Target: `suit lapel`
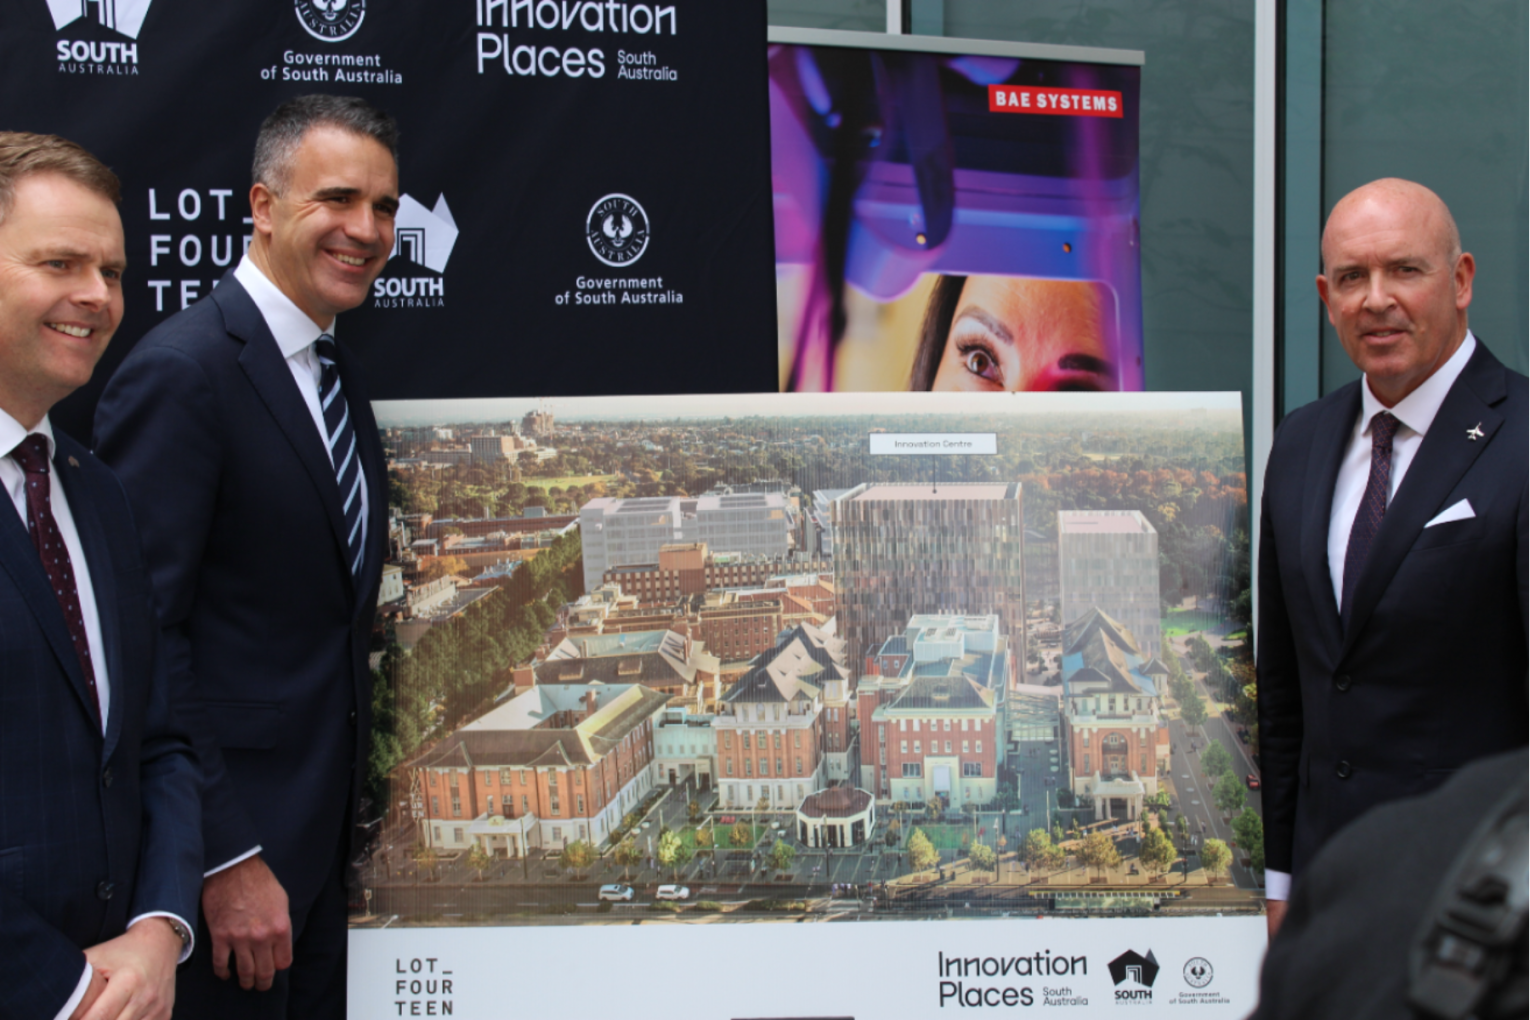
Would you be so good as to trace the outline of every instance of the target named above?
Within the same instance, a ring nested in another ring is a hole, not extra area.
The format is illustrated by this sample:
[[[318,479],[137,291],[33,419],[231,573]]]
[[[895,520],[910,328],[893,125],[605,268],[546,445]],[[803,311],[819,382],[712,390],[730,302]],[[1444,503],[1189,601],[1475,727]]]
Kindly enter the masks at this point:
[[[1345,654],[1355,641],[1426,522],[1435,515],[1471,465],[1489,445],[1505,419],[1490,407],[1507,395],[1503,368],[1479,340],[1476,352],[1446,396],[1382,520],[1357,581],[1344,646]],[[1479,427],[1484,435],[1475,441],[1468,439],[1467,430]]]
[[[347,534],[334,469],[309,409],[298,389],[290,369],[258,309],[231,272],[212,293],[223,312],[229,333],[245,343],[239,357],[239,364],[307,472],[326,511],[340,562],[347,563]]]
[[[126,670],[122,660],[122,637],[117,607],[116,573],[107,538],[97,511],[96,503],[85,490],[85,481],[77,464],[73,464],[64,443],[60,442],[53,466],[64,489],[88,570],[102,636],[102,651],[107,669],[107,682],[116,696],[109,699],[103,761],[113,753],[121,730],[122,708],[127,702]]]
[[[1324,633],[1323,647],[1331,649],[1339,645],[1342,637],[1339,610],[1333,591],[1328,553],[1328,540],[1336,481],[1354,423],[1359,413],[1360,397],[1357,384],[1345,399],[1336,400],[1325,412],[1316,429],[1317,438],[1309,449],[1303,509],[1302,548],[1301,554],[1304,574],[1308,580],[1310,604],[1317,608],[1316,618]]]
[[[32,540],[18,514],[0,512],[0,566],[12,579],[38,623],[77,697],[82,711],[94,722],[96,714],[92,706],[92,699],[62,612]]]

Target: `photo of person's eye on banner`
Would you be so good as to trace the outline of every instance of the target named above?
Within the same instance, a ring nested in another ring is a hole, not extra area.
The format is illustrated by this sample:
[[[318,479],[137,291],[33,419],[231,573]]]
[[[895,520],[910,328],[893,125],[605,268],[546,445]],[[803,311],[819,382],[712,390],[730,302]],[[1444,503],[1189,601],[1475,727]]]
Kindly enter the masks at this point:
[[[770,50],[770,108],[777,281],[779,386],[784,391],[942,390],[947,391],[1139,390],[1143,388],[1137,117],[1141,54],[1093,50],[1075,60],[1070,50],[921,38],[897,41],[912,51],[888,49],[890,37],[775,29]]]

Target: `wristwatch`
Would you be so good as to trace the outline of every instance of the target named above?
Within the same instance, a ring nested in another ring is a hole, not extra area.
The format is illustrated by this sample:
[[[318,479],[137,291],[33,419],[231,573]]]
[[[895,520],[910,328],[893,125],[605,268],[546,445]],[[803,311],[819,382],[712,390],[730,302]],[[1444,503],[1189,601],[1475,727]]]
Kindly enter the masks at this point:
[[[160,915],[165,919],[174,933],[180,939],[182,953],[191,946],[192,939],[191,931],[179,920],[170,916]]]

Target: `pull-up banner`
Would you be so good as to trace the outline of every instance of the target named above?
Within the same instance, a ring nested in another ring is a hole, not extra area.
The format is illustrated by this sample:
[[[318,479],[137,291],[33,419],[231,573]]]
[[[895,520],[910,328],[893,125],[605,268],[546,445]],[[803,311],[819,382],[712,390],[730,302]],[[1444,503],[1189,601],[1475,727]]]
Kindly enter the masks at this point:
[[[396,116],[401,128],[399,211],[394,255],[363,307],[340,318],[339,331],[363,359],[373,395],[386,399],[771,389],[775,331],[764,2],[581,0],[318,0],[200,3],[189,0],[0,0],[0,127],[60,134],[84,144],[120,174],[129,261],[126,316],[94,382],[55,417],[83,435],[101,385],[140,335],[208,292],[249,244],[250,159],[260,122],[283,100],[312,91],[363,96]]]

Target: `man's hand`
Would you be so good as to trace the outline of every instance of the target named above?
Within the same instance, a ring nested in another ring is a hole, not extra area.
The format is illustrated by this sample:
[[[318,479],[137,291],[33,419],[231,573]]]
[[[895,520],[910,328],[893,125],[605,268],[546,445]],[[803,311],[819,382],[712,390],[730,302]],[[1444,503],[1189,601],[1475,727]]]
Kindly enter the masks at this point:
[[[106,980],[99,969],[92,964],[92,974],[85,993],[80,1002],[70,1016],[68,1020],[82,1020],[106,987]]]
[[[1266,900],[1268,936],[1273,940],[1287,913],[1288,901],[1284,900]]]
[[[213,968],[218,977],[226,980],[230,975],[228,960],[230,952],[234,954],[240,986],[245,989],[269,990],[276,971],[290,967],[292,960],[291,926],[287,895],[271,871],[257,855],[205,878],[201,903],[211,934]]]
[[[175,970],[183,944],[166,919],[153,916],[135,924],[123,935],[85,950],[85,956],[95,970],[81,1007],[91,1002],[99,979],[104,980],[104,987],[81,1016],[83,1020],[169,1020],[175,996]]]

